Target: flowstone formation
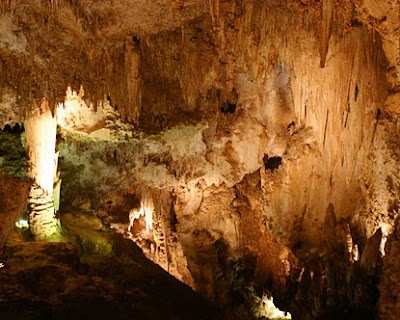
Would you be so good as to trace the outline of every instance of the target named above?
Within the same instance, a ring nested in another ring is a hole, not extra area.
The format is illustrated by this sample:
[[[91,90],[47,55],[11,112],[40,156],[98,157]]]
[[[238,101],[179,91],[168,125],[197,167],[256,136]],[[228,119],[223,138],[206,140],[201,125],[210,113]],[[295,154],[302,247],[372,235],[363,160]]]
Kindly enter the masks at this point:
[[[226,311],[230,319],[286,318],[311,319],[335,317],[395,319],[398,294],[394,287],[399,277],[396,266],[399,201],[398,117],[400,102],[400,7],[397,1],[304,0],[238,1],[207,0],[113,1],[79,1],[11,0],[1,5],[0,41],[0,126],[24,123],[26,152],[13,160],[2,155],[1,170],[20,174],[24,157],[29,157],[27,174],[33,181],[28,212],[32,234],[40,241],[59,237],[64,215],[91,211],[106,225],[138,245],[149,259]],[[284,312],[272,308],[273,302]]]

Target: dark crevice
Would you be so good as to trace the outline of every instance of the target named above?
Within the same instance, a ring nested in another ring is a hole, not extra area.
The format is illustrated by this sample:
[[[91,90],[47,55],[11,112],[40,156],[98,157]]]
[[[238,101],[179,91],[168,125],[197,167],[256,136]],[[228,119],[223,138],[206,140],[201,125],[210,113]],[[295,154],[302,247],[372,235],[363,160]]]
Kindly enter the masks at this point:
[[[359,93],[359,89],[357,84],[356,83],[355,90],[355,101],[357,101]]]
[[[221,112],[225,114],[233,114],[235,112],[236,108],[236,104],[228,101],[224,103],[223,104],[220,108]]]
[[[267,156],[269,155],[265,155],[263,159],[265,170],[271,170],[272,172],[280,167],[282,163],[282,158],[278,156],[270,157]]]
[[[381,113],[380,107],[379,109],[378,107],[376,117],[376,121],[378,121],[380,117]]]
[[[5,126],[2,131],[5,132],[15,134],[19,133],[23,133],[25,130],[23,124],[19,125],[21,124],[16,123],[12,128],[9,124],[5,125]]]

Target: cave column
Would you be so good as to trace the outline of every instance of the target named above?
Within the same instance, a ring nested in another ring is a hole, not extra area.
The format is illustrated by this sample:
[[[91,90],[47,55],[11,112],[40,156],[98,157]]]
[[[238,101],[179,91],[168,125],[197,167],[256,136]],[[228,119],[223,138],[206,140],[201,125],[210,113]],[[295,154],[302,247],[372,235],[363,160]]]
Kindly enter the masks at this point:
[[[56,119],[52,114],[49,107],[48,102],[44,100],[39,107],[33,108],[25,122],[29,161],[29,166],[28,175],[33,181],[29,197],[28,207],[30,229],[36,240],[54,240],[58,237],[59,231],[59,223],[55,216],[53,192],[53,185],[56,172],[57,160],[55,149],[56,147],[56,130],[57,126]]]

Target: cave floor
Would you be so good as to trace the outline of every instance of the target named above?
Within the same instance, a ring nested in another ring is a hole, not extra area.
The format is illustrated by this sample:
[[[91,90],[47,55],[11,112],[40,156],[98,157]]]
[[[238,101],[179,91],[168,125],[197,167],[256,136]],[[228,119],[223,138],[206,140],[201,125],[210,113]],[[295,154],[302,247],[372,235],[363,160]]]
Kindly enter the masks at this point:
[[[139,248],[113,231],[94,227],[96,220],[81,215],[85,221],[66,219],[62,223],[70,242],[39,242],[22,240],[20,231],[16,230],[1,255],[0,260],[6,266],[0,270],[0,319],[154,319],[215,319],[219,318],[212,306],[189,288],[171,276],[158,266],[146,259]]]

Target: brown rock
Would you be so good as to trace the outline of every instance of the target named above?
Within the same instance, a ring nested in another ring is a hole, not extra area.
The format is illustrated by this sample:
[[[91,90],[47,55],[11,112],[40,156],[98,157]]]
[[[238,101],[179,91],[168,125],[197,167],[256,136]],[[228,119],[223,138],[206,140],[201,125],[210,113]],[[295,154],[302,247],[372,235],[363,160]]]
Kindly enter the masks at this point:
[[[8,237],[14,227],[15,223],[25,206],[28,195],[30,183],[7,175],[0,174],[0,250],[5,245]]]

